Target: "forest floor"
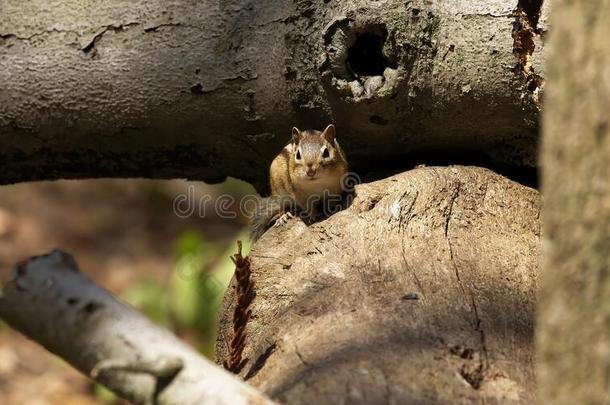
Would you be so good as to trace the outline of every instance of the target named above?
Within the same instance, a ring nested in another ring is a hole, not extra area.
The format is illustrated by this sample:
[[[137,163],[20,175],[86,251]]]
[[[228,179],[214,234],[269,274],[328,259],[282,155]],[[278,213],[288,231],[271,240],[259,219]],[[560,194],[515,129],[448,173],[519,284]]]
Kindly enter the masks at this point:
[[[215,213],[213,207],[204,213],[196,212],[183,219],[173,211],[176,196],[189,195],[189,188],[196,193],[189,203],[195,203],[204,195],[210,196],[212,205],[215,198],[225,193],[236,196],[252,192],[248,185],[234,180],[215,186],[177,180],[167,181],[135,180],[87,180],[31,183],[0,187],[0,279],[2,283],[9,279],[12,266],[18,261],[33,255],[45,253],[55,248],[60,248],[74,256],[82,272],[115,294],[122,296],[144,284],[152,282],[162,287],[170,282],[179,256],[179,244],[184,235],[197,235],[196,240],[212,241],[205,246],[221,246],[214,250],[217,256],[233,243],[245,226],[245,217],[223,218]],[[53,404],[80,405],[110,403],[123,403],[92,383],[60,359],[50,354],[38,345],[14,331],[0,321],[0,405],[42,405]],[[180,335],[191,336],[190,342],[199,345],[204,344],[183,328]],[[165,297],[153,296],[147,300],[165,302]],[[217,260],[228,260],[225,256]]]

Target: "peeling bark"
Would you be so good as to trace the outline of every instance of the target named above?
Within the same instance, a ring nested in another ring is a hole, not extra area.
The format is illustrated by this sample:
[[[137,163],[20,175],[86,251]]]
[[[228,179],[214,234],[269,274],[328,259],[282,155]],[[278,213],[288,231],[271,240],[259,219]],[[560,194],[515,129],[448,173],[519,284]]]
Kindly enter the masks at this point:
[[[531,60],[536,48],[536,43],[535,38],[543,36],[544,30],[539,26],[539,22],[542,12],[543,0],[520,0],[518,5],[514,13],[516,19],[513,30],[514,46],[514,52],[518,59],[518,63],[515,67],[515,72],[523,77],[528,91],[533,102],[537,108],[541,109],[541,93],[544,86],[544,81],[543,77],[537,74]]]
[[[523,2],[500,0],[482,2],[446,1],[294,1],[137,1],[104,3],[74,0],[61,2],[4,0],[0,5],[0,183],[39,179],[111,176],[184,177],[216,182],[228,175],[248,180],[263,190],[269,161],[288,139],[291,126],[321,127],[333,120],[354,166],[362,175],[391,163],[404,166],[405,155],[419,156],[422,151],[447,148],[451,160],[456,149],[465,149],[488,156],[494,163],[531,167],[536,165],[538,103],[536,99],[542,76],[543,36],[534,34],[535,49],[530,45],[515,53],[515,25]]]
[[[530,404],[533,400],[533,328],[538,266],[540,199],[538,192],[479,167],[424,167],[376,182],[359,185],[351,206],[323,221],[307,226],[298,219],[290,220],[287,225],[270,229],[251,249],[251,276],[256,295],[249,307],[252,313],[246,325],[243,358],[248,359],[239,375],[279,402],[292,404],[341,403],[469,404],[474,403]],[[216,351],[219,362],[227,357],[224,341],[234,327],[230,316],[237,300],[233,289],[226,295]]]

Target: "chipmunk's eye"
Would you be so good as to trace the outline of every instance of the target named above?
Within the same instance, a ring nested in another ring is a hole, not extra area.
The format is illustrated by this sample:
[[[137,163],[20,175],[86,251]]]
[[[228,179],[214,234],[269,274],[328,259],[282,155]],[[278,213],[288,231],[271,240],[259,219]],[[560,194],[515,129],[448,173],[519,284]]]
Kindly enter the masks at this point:
[[[298,149],[295,156],[296,161],[300,161],[301,159],[301,154],[300,149]]]
[[[322,156],[325,160],[326,159],[330,158],[330,154],[328,148],[324,147],[322,152]]]

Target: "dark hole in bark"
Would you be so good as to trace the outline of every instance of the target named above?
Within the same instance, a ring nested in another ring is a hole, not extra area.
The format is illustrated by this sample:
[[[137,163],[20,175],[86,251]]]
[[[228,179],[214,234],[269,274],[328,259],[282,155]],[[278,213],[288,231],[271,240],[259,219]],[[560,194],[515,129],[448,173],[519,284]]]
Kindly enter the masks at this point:
[[[203,87],[201,83],[198,83],[190,87],[191,93],[196,94],[204,94],[205,92]]]
[[[543,0],[518,0],[518,8],[521,8],[525,12],[530,23],[533,29],[537,29],[537,27],[540,16],[543,3]]]
[[[103,308],[103,304],[92,301],[91,301],[85,305],[82,309],[82,311],[83,311],[90,315],[99,310]]]
[[[532,92],[538,89],[541,86],[543,79],[538,75],[533,74],[527,86],[528,90]]]
[[[383,117],[376,115],[372,115],[371,117],[370,115],[369,121],[374,124],[381,125],[386,125],[388,122],[388,120],[383,118]]]
[[[382,75],[386,67],[389,67],[389,63],[385,58],[382,51],[385,40],[385,36],[381,36],[373,33],[366,32],[359,35],[354,43],[349,49],[347,61],[348,66],[355,76],[378,76]]]
[[[460,369],[460,373],[464,380],[470,384],[474,389],[480,389],[484,379],[484,373],[485,369],[483,364],[476,365],[463,365]]]

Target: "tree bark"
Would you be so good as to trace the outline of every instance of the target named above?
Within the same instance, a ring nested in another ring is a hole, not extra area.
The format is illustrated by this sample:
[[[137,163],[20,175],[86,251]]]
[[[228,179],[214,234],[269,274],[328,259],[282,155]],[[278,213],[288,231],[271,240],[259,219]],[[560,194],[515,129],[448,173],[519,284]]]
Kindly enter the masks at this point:
[[[542,151],[543,189],[545,197],[544,232],[544,272],[538,320],[537,347],[540,364],[538,371],[539,387],[538,404],[597,404],[608,403],[610,396],[610,289],[610,177],[610,117],[608,106],[610,99],[610,5],[607,1],[559,1],[553,9],[554,29],[550,40],[553,45],[549,63],[549,87],[544,118],[544,134]]]
[[[480,167],[424,167],[375,182],[357,186],[355,199],[348,208],[308,227],[296,218],[284,226],[270,229],[252,248],[249,280],[238,283],[226,294],[216,349],[218,362],[236,355],[225,348],[238,329],[244,344],[240,355],[245,364],[237,371],[246,381],[280,402],[289,404],[332,403],[470,404],[477,403],[530,404],[533,400],[533,327],[538,264],[540,199],[538,192]],[[235,322],[235,313],[249,313],[245,321]]]
[[[362,173],[392,164],[404,167],[405,154],[446,147],[454,157],[456,147],[484,154],[499,164],[535,166],[540,91],[543,83],[542,64],[546,12],[539,1],[498,0],[482,2],[446,1],[286,1],[207,0],[194,2],[150,0],[99,2],[90,1],[2,0],[0,10],[0,183],[40,179],[112,176],[185,177],[214,182],[231,175],[254,183],[263,190],[270,158],[288,141],[291,126],[319,127],[333,120],[353,164]]]
[[[132,308],[118,301],[107,292],[82,276],[71,256],[55,250],[51,254],[32,258],[17,265],[13,279],[3,287],[0,296],[0,317],[12,326],[70,363],[82,372],[104,384],[120,396],[138,404],[178,405],[197,404],[274,404],[269,399],[207,360],[168,331],[160,328]]]

